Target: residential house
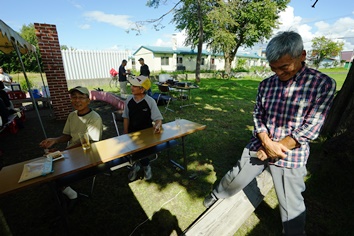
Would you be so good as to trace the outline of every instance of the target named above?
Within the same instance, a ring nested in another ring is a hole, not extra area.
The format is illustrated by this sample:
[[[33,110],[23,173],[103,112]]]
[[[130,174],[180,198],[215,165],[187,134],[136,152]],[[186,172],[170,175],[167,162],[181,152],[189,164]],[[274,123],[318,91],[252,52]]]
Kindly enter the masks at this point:
[[[150,71],[154,71],[156,72],[163,71],[170,72],[180,70],[194,71],[196,65],[197,51],[189,48],[166,47],[154,46],[142,46],[133,53],[132,62],[133,66],[137,70],[139,70],[140,66],[138,62],[138,58],[144,58],[144,62],[149,66]],[[223,54],[216,54],[211,52],[207,50],[202,50],[201,66],[201,70],[224,70],[225,61],[224,60]],[[237,54],[236,58],[245,58],[247,61],[246,66],[262,66],[266,58],[256,55],[258,54]],[[232,65],[233,69],[236,66],[237,60],[234,60]]]
[[[344,60],[344,68],[345,68],[349,69],[353,60],[354,60],[354,50],[352,51],[342,51],[340,55],[340,59],[342,63]]]

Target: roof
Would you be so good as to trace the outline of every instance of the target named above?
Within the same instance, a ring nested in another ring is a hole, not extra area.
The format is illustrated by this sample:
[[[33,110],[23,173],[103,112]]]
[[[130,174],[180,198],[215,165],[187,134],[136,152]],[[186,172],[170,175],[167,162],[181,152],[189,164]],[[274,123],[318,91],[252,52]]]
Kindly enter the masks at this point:
[[[152,52],[153,53],[166,53],[170,54],[189,55],[197,55],[197,50],[194,50],[190,48],[185,47],[183,48],[178,48],[175,50],[170,47],[152,46],[142,46],[134,52],[133,55],[135,55],[143,48]],[[265,57],[262,57],[255,53],[251,54],[247,54],[245,53],[239,54],[239,53],[235,56],[239,57],[246,58],[265,59]],[[203,50],[201,54],[206,55],[223,56],[223,53],[214,53],[209,51]]]
[[[342,51],[341,54],[341,60],[345,60],[347,62],[351,62],[353,59],[354,55],[354,51]]]
[[[170,47],[152,46],[141,46],[140,48],[133,53],[133,55],[136,55],[137,52],[143,48],[150,51],[154,53],[166,53],[175,54],[190,55],[197,54],[197,51],[190,48],[184,47],[186,48],[178,48],[175,50]],[[207,55],[208,55],[211,53],[204,50],[203,49],[202,54]]]

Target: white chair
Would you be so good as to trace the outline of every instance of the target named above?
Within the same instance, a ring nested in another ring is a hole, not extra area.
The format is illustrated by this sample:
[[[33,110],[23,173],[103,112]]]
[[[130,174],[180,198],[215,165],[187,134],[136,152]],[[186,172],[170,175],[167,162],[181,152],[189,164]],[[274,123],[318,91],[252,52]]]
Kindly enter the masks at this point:
[[[116,128],[117,136],[121,135],[120,134],[118,126],[118,122],[123,122],[122,113],[124,112],[121,110],[116,111],[112,112],[112,116],[115,127]]]
[[[167,111],[168,110],[174,112],[173,110],[169,108],[169,105],[173,98],[171,95],[169,86],[165,85],[158,85],[159,91],[160,91],[159,95],[157,99],[157,104],[158,104],[160,99],[164,101],[166,103],[165,110],[163,113],[166,113]]]
[[[160,83],[164,83],[168,80],[170,79],[170,75],[168,74],[160,74],[159,77],[159,81]]]

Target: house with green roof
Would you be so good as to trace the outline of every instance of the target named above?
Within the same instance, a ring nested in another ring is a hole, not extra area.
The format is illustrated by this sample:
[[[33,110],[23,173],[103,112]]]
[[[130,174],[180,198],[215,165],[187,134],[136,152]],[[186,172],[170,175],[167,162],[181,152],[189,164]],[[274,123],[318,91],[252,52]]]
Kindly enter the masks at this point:
[[[170,72],[180,70],[194,71],[196,65],[197,51],[190,48],[165,47],[155,46],[142,46],[133,53],[132,62],[133,67],[138,71],[141,65],[137,62],[139,58],[144,58],[144,62],[148,65],[150,70],[155,72],[164,71]],[[216,54],[211,52],[207,50],[203,50],[202,53],[201,66],[201,70],[224,70],[224,66],[225,64],[223,54],[220,53]],[[265,64],[266,59],[256,54],[237,54],[232,66],[233,68],[236,67],[237,58],[246,58],[246,65],[250,67],[253,66],[261,66]]]

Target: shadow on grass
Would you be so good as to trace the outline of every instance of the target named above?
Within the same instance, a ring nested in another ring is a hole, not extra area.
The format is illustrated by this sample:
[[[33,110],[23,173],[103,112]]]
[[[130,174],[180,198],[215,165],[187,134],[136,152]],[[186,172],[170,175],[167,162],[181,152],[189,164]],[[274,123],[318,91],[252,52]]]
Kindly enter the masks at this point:
[[[207,125],[206,130],[187,136],[186,141],[186,146],[188,165],[188,171],[184,172],[177,169],[169,162],[166,151],[162,153],[157,161],[152,163],[153,173],[153,179],[147,183],[139,180],[130,184],[127,179],[128,169],[121,169],[116,171],[110,176],[101,175],[97,177],[93,198],[82,199],[74,211],[69,215],[70,235],[128,235],[134,232],[134,236],[149,232],[168,232],[172,230],[178,231],[187,227],[204,209],[201,205],[201,200],[213,187],[215,180],[219,180],[237,161],[251,134],[253,102],[259,81],[245,80],[228,80],[214,83],[203,82],[198,90],[193,90],[196,106],[179,109],[178,100],[172,104],[176,112],[168,112],[164,114],[164,123],[172,121],[176,116]],[[62,231],[60,225],[53,225],[52,219],[56,217],[55,205],[50,197],[49,190],[43,185],[4,197],[0,198],[0,205],[14,235],[59,235]],[[2,144],[2,148],[6,150],[3,164],[7,165],[34,158],[43,154],[37,145],[44,137],[33,135],[39,132],[38,120],[28,111],[28,119],[25,123],[26,128],[15,135],[7,137]],[[156,205],[164,196],[166,191],[174,186],[184,192],[189,200],[175,200],[180,201],[172,211],[167,209],[154,210],[148,209],[150,205]],[[99,102],[91,102],[92,107],[101,115],[104,125],[103,139],[117,136],[111,114],[114,109],[106,104]],[[60,135],[65,122],[59,122],[48,116],[43,123],[50,138]],[[90,185],[90,179],[71,184],[73,188],[81,192],[87,192]],[[177,161],[182,162],[182,155],[181,148],[177,147],[171,151],[170,155]],[[20,151],[17,144],[19,140],[27,144]],[[170,225],[165,230],[156,225]],[[142,204],[142,200],[147,200],[148,204]]]

